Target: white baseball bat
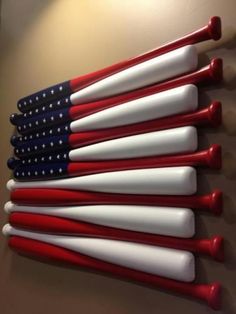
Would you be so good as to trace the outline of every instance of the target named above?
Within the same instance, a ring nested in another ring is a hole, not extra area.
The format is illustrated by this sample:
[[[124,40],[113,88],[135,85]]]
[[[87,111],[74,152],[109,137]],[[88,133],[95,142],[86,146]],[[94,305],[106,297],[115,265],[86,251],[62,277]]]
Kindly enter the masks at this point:
[[[94,258],[133,269],[181,281],[190,282],[194,280],[195,276],[195,265],[194,256],[189,252],[179,250],[160,247],[123,241],[111,240],[95,238],[78,237],[70,236],[59,236],[34,232],[23,231],[23,230],[14,228],[8,224],[3,227],[3,234],[6,236],[18,236],[36,240],[55,245],[70,250],[81,253]]]
[[[184,208],[175,208],[151,206],[114,205],[75,206],[49,207],[25,206],[17,205],[11,202],[7,202],[4,207],[5,211],[9,214],[13,212],[19,212],[48,215],[60,217],[96,224],[111,227],[135,231],[171,236],[175,237],[188,238],[193,236],[195,232],[195,225],[194,214],[190,209]]]
[[[71,150],[69,153],[69,158],[71,161],[100,160],[122,159],[129,158],[145,157],[157,155],[171,154],[175,154],[183,152],[191,152],[197,150],[197,131],[195,127],[187,126],[188,127],[175,128],[166,130],[147,133],[124,137],[94,144]]]
[[[73,121],[70,126],[72,133],[83,131],[94,130],[105,128],[109,128],[151,120],[196,110],[198,105],[198,90],[196,85],[187,85],[165,91],[137,99],[106,109],[100,111],[77,120]]]
[[[133,194],[141,194],[154,195],[158,194],[163,195],[190,195],[195,193],[197,188],[196,175],[196,171],[194,168],[186,166],[187,167],[176,167],[156,168],[131,170],[103,173],[71,178],[57,180],[37,181],[33,182],[29,181],[23,182],[19,182],[12,179],[7,182],[7,189],[12,190],[22,188],[47,188],[64,189],[81,190],[112,193]]]
[[[196,46],[188,45],[151,59],[114,74],[94,83],[71,95],[71,100],[72,104],[76,104],[90,102],[99,99],[114,95],[119,94],[145,86],[153,84],[181,74],[196,69],[198,61]]]

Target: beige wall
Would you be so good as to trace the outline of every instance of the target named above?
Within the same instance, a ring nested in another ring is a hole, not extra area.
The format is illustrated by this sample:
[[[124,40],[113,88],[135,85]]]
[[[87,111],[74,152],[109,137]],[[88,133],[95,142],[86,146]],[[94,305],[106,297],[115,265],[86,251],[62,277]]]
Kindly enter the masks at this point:
[[[205,281],[221,280],[225,287],[223,300],[224,310],[220,313],[236,313],[235,256],[235,160],[232,156],[235,152],[235,101],[236,97],[235,84],[235,56],[236,50],[235,29],[236,0],[129,0],[123,1],[113,0],[2,0],[1,25],[0,91],[1,99],[0,129],[1,133],[1,205],[9,198],[4,186],[11,173],[6,167],[6,161],[13,151],[8,141],[14,130],[8,121],[10,113],[15,112],[17,99],[41,88],[105,66],[148,50],[205,24],[211,15],[221,15],[223,22],[223,39],[219,42],[209,42],[198,45],[201,65],[205,64],[210,56],[224,57],[226,84],[218,87],[214,86],[201,90],[201,104],[205,105],[212,99],[223,100],[224,126],[218,131],[206,129],[205,135],[200,131],[200,147],[207,147],[208,143],[222,143],[224,150],[224,170],[218,173],[207,170],[199,171],[199,193],[207,192],[216,187],[221,188],[225,193],[226,206],[224,215],[220,218],[203,215],[197,217],[197,235],[206,237],[217,233],[223,234],[227,239],[227,262],[223,265],[204,258],[197,260],[198,279]],[[0,310],[2,314],[81,313],[110,313],[114,314],[149,313],[160,313],[164,314],[177,312],[200,313],[211,313],[204,305],[181,297],[94,274],[47,265],[17,256],[7,248],[6,240],[0,235]],[[1,211],[1,227],[7,220],[6,215]]]

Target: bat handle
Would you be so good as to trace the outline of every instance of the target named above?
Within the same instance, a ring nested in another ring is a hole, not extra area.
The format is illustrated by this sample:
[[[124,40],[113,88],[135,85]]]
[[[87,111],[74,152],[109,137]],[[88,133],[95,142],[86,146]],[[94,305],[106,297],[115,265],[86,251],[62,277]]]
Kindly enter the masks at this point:
[[[16,159],[13,157],[12,157],[7,160],[7,164],[8,168],[12,170],[19,166],[21,164],[20,160]]]
[[[105,273],[122,279],[129,280],[144,284],[152,287],[164,289],[173,292],[181,294],[184,296],[190,296],[194,298],[205,302],[212,308],[216,310],[220,309],[221,291],[221,287],[219,283],[205,284],[200,284],[186,283],[177,281],[154,275],[149,274],[139,271],[105,262],[62,248],[49,244],[38,241],[16,236],[11,236],[8,241],[8,245],[19,254],[39,259],[45,261],[58,262],[81,267]]]

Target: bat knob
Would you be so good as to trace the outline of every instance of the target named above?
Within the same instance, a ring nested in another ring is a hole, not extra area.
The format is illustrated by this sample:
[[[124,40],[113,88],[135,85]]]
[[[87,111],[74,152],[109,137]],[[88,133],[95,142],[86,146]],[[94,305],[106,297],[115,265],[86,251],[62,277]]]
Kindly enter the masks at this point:
[[[17,125],[17,121],[19,116],[17,113],[14,113],[10,115],[10,120],[11,124],[16,125]]]
[[[216,16],[213,16],[208,23],[208,31],[210,35],[210,37],[214,40],[218,40],[220,39],[222,34],[221,31],[221,21],[220,17]]]
[[[211,252],[211,256],[216,260],[220,262],[223,262],[224,260],[224,241],[223,237],[219,236],[214,236],[211,240],[211,246],[210,250]]]
[[[222,106],[220,102],[218,101],[213,101],[209,108],[208,115],[209,120],[212,126],[217,127],[221,125],[222,119]]]
[[[10,142],[12,146],[16,146],[18,141],[18,137],[15,135],[13,135],[10,140]]]
[[[219,310],[221,306],[221,287],[220,283],[216,282],[210,285],[210,288],[208,298],[207,297],[208,304],[211,308],[215,310]]]
[[[212,212],[216,215],[220,215],[222,213],[223,207],[223,196],[221,191],[219,190],[215,190],[211,195],[211,202],[210,207]]]
[[[8,159],[7,164],[7,165],[9,169],[13,170],[20,164],[20,160],[18,160],[13,157],[12,157]]]
[[[222,165],[221,147],[221,146],[217,144],[213,144],[209,149],[208,152],[207,161],[210,168],[216,169],[220,169]]]
[[[221,82],[223,78],[223,60],[220,58],[215,58],[211,60],[210,67],[210,74],[214,81],[217,82]]]

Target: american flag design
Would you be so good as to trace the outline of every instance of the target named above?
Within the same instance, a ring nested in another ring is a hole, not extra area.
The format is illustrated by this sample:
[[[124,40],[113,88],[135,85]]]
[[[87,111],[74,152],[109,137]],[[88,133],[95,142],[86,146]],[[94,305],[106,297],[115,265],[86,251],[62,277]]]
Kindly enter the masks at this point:
[[[18,132],[11,139],[15,155],[7,161],[14,178],[6,184],[10,192],[10,201],[4,206],[9,218],[9,223],[3,227],[3,234],[9,237],[9,246],[18,252],[75,265],[82,266],[166,289],[186,295],[190,295],[207,302],[214,308],[218,307],[220,284],[203,284],[191,283],[195,278],[195,254],[204,254],[218,261],[223,261],[223,239],[220,235],[205,239],[192,238],[196,231],[194,210],[219,215],[222,211],[222,191],[216,190],[206,195],[197,195],[197,167],[221,168],[221,146],[216,144],[199,151],[197,127],[204,125],[216,127],[221,124],[221,104],[217,101],[202,109],[198,109],[198,88],[204,84],[219,83],[222,78],[222,60],[217,58],[204,67],[197,69],[198,58],[195,43],[209,39],[219,40],[221,33],[220,18],[214,16],[205,27],[156,49],[98,71],[60,83],[20,99],[16,105],[20,112],[11,115],[10,120]]]

